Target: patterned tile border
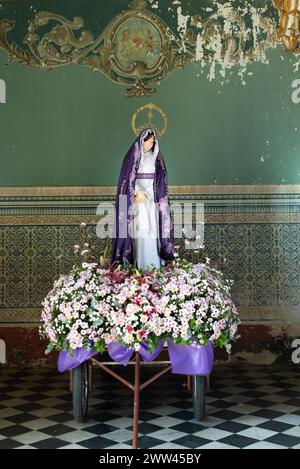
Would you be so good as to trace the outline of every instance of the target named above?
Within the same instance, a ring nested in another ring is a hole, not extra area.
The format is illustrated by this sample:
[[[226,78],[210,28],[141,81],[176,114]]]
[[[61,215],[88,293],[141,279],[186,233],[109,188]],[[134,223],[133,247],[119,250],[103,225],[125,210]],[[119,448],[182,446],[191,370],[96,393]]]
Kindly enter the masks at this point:
[[[169,185],[169,195],[194,194],[267,194],[300,194],[300,185],[187,185],[173,186]],[[42,186],[26,186],[22,187],[0,187],[0,197],[7,196],[63,196],[86,195],[84,196],[99,195],[115,195],[116,191],[116,186],[71,186],[67,187],[55,186],[42,187]]]
[[[205,223],[213,223],[296,223],[300,223],[300,185],[286,185],[282,186],[268,185],[223,185],[199,186],[170,186],[169,191],[171,204],[184,204],[203,203],[205,212]],[[116,186],[100,186],[98,187],[14,187],[0,188],[0,225],[39,225],[43,224],[58,225],[88,223],[96,223],[99,219],[99,215],[96,215],[96,209],[99,204],[104,208],[108,208],[110,204],[115,202]]]

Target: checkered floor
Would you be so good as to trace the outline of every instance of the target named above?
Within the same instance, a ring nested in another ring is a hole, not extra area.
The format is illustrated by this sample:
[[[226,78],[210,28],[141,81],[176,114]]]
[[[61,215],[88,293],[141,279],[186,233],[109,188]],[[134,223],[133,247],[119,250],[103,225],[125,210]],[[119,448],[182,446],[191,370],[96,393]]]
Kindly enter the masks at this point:
[[[229,365],[215,365],[211,378],[210,389],[207,394],[207,417],[202,423],[193,419],[191,393],[183,386],[187,383],[183,376],[168,374],[141,392],[139,448],[149,449],[244,448],[250,449],[263,448],[300,448],[300,367],[278,366],[259,367],[248,365]],[[75,422],[72,417],[72,398],[68,388],[68,374],[61,374],[52,369],[44,368],[20,370],[1,368],[0,373],[0,448],[37,448],[131,448],[132,438],[132,392],[97,369],[93,374],[93,387],[89,410],[89,419],[84,423]],[[143,369],[143,378],[151,373],[150,369]]]

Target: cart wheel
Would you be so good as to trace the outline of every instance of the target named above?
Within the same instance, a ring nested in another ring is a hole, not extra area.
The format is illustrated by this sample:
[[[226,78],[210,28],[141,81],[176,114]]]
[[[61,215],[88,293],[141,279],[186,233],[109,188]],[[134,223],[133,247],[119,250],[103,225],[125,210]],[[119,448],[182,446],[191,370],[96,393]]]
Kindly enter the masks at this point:
[[[88,368],[88,364],[89,363],[85,362],[77,367],[73,369],[73,415],[75,420],[79,422],[84,421],[87,415],[88,409],[89,385]]]
[[[204,419],[206,411],[206,376],[204,375],[193,375],[193,400],[194,414],[194,418],[200,421]]]

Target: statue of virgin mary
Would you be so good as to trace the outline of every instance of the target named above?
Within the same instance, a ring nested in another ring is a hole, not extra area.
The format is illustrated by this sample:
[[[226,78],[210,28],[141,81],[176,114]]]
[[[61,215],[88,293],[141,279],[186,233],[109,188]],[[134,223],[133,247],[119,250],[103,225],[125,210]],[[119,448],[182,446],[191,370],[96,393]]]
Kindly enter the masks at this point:
[[[124,264],[129,263],[142,270],[153,267],[161,267],[166,261],[174,259],[174,228],[171,220],[168,193],[167,173],[164,159],[159,147],[159,143],[154,129],[146,128],[138,136],[124,157],[118,182],[116,198],[112,253],[111,262]]]

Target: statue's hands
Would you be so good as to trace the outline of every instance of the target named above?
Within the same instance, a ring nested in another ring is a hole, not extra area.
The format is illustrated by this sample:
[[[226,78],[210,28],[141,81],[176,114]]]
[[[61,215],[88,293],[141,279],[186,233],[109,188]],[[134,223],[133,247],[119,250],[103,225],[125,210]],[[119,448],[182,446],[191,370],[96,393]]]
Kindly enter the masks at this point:
[[[137,193],[134,198],[134,203],[142,203],[146,201],[148,197],[148,193],[146,191],[142,190],[138,190]]]

